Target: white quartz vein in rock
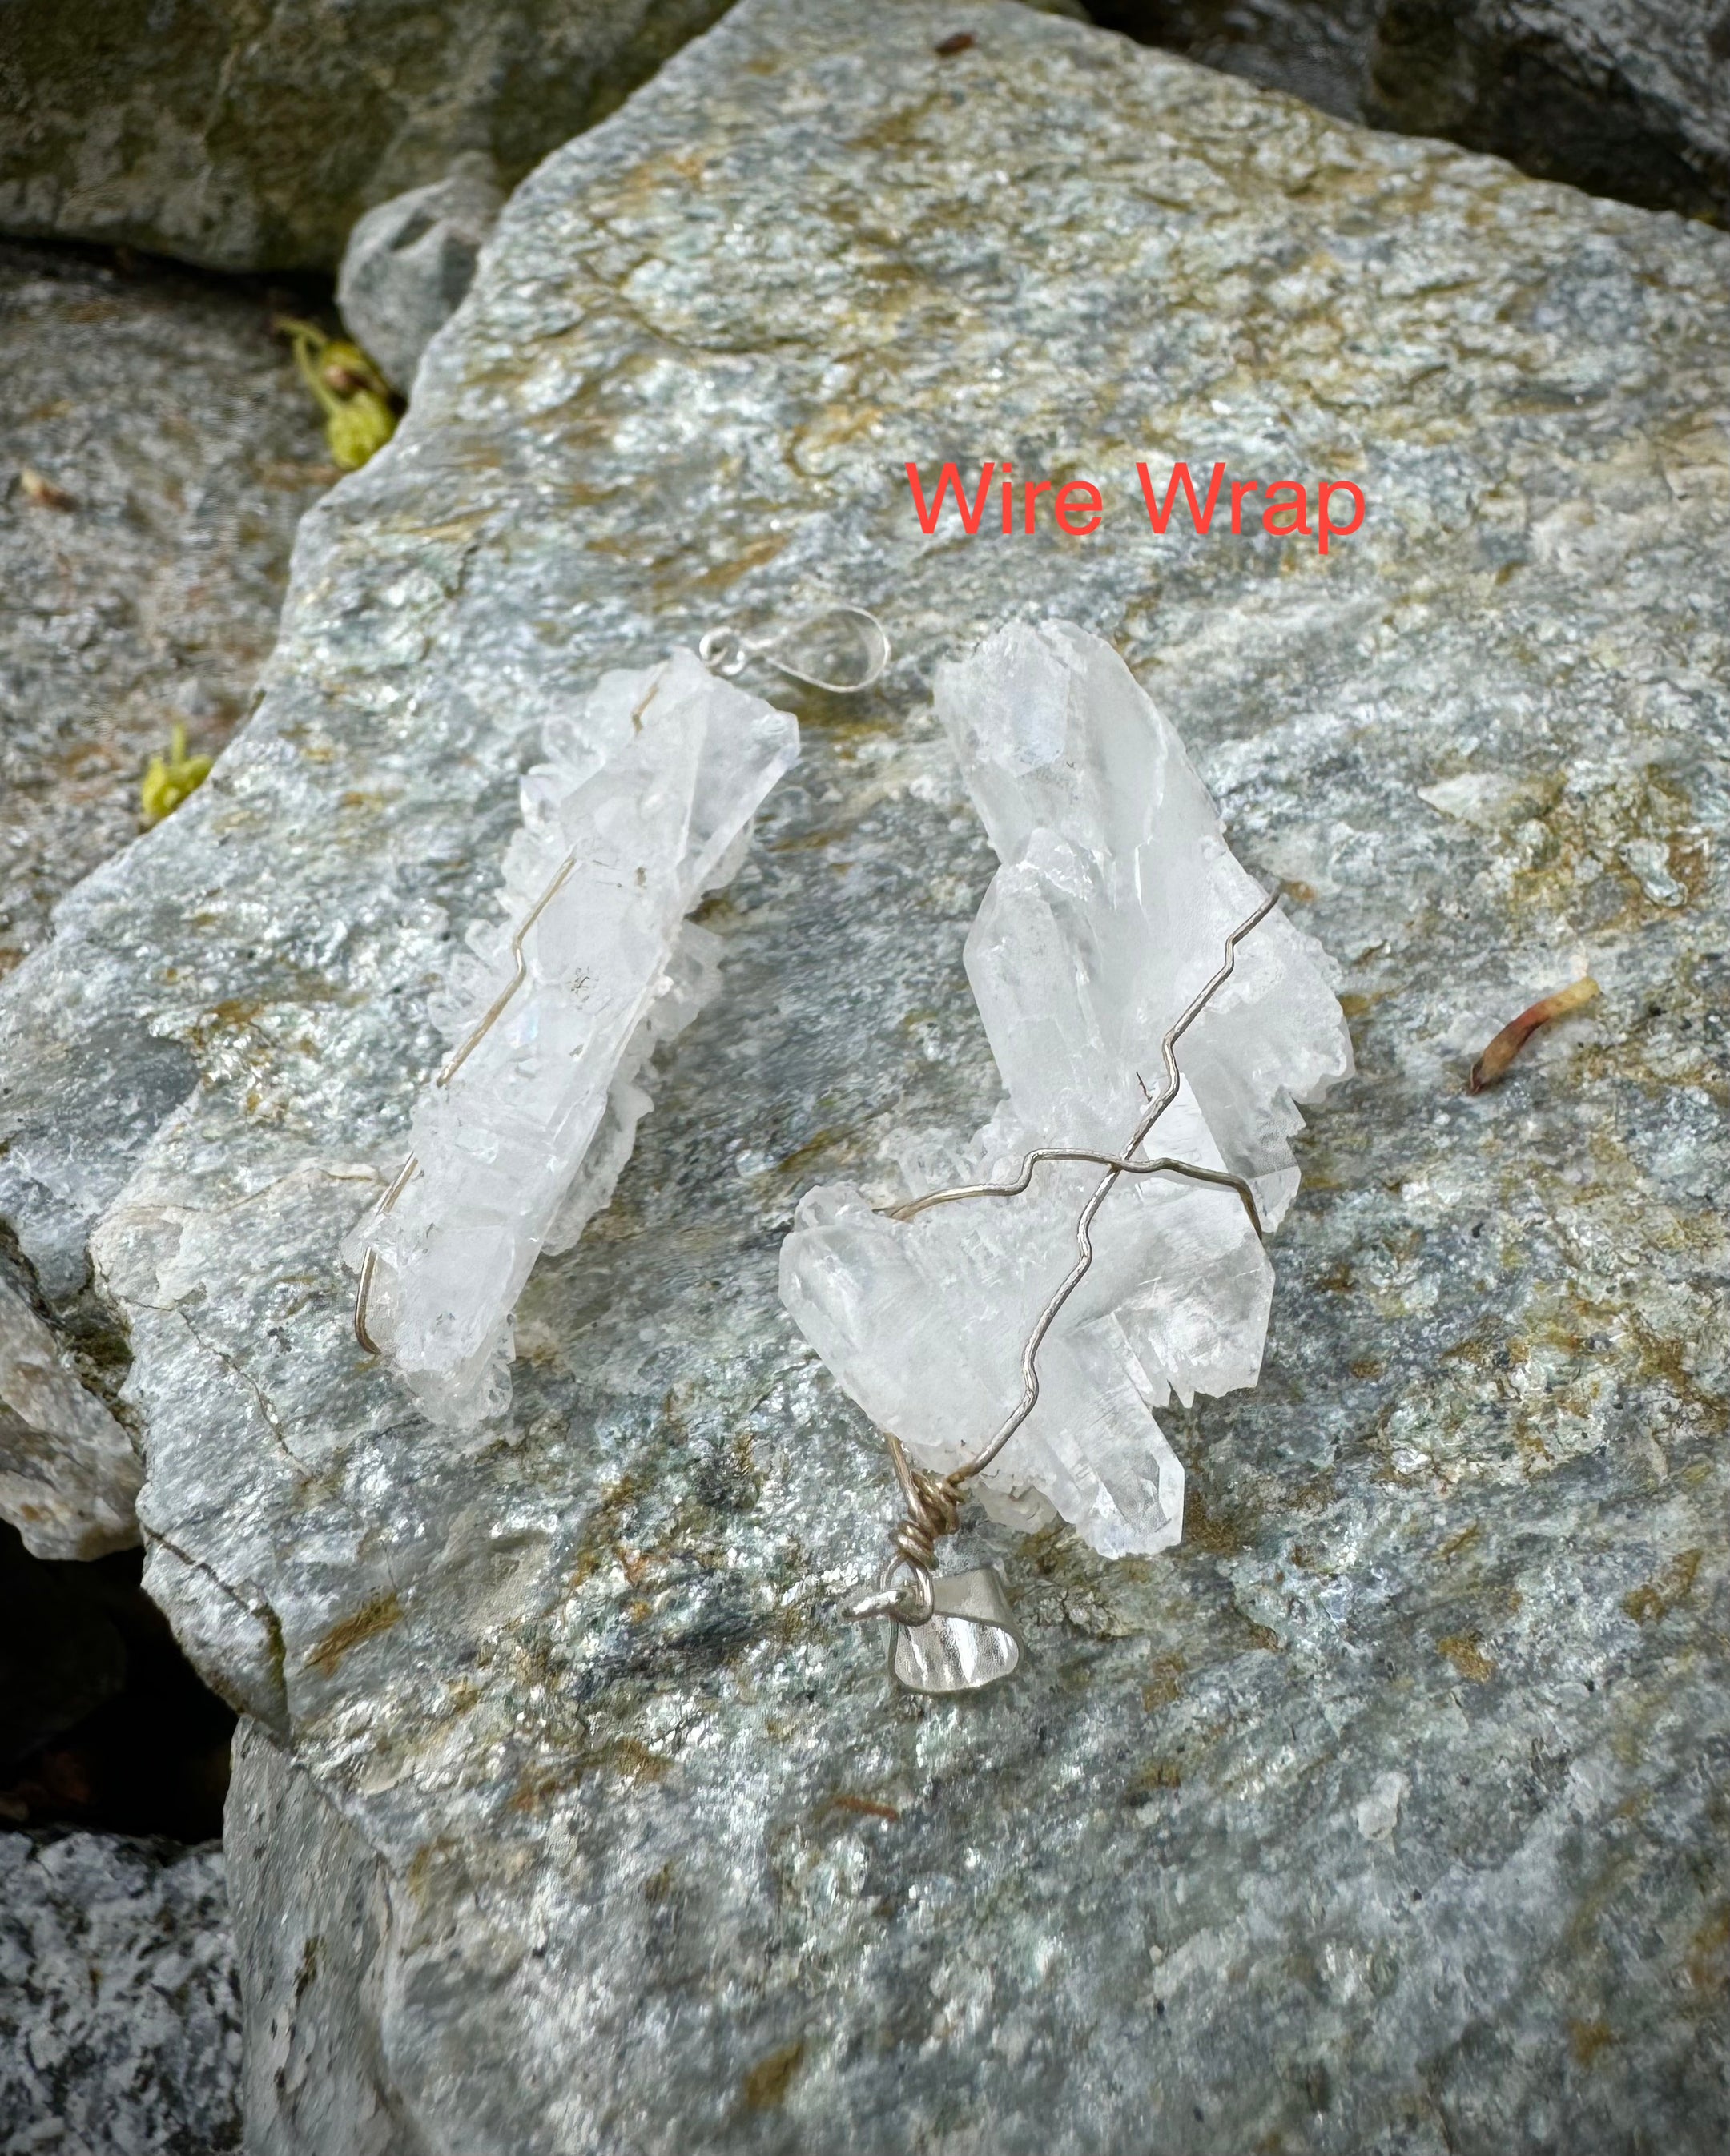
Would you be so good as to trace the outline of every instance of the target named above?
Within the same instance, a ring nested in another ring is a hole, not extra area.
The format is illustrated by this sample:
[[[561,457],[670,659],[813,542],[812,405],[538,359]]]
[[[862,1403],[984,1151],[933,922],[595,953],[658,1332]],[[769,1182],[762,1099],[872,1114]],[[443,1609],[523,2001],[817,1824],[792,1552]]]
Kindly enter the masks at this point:
[[[796,720],[713,675],[688,650],[649,670],[606,674],[575,715],[547,728],[547,761],[523,780],[522,826],[506,853],[499,919],[477,925],[433,1013],[454,1052],[417,1107],[408,1139],[413,1163],[393,1203],[362,1219],[342,1246],[346,1262],[367,1275],[366,1327],[434,1422],[467,1428],[501,1411],[507,1400],[512,1310],[539,1253],[569,1248],[609,1200],[649,1101],[639,1077],[655,1049],[685,1027],[718,987],[718,941],[685,916],[703,894],[730,881],[743,860],[755,809],[798,754]]]
[[[1138,1122],[1166,1029],[1220,965],[1229,937],[1262,896],[1226,846],[1218,815],[1181,742],[1109,645],[1069,624],[1011,624],[937,678],[937,705],[1001,865],[967,939],[966,968],[1007,1091],[994,1116],[966,1147],[909,1142],[900,1165],[909,1190],[1013,1178],[1033,1148],[1063,1145],[1115,1153]],[[1254,1384],[1259,1374],[1274,1275],[1245,1208],[1230,1191],[1158,1176],[1117,1183],[1094,1226],[1095,1262],[1045,1339],[1038,1407],[980,1481],[989,1509],[1029,1527],[1058,1512],[1106,1555],[1155,1551],[1180,1539],[1183,1476],[1152,1414],[1169,1399]],[[820,1186],[803,1198],[782,1255],[782,1296],[800,1328],[850,1394],[925,1466],[945,1474],[978,1453],[1021,1394],[1020,1352],[1034,1320],[1074,1261],[1075,1220],[1100,1173],[1086,1163],[1042,1166],[1024,1196],[954,1204],[896,1222],[850,1184]],[[1240,943],[1234,972],[1183,1038],[1180,1088],[1147,1149],[1245,1178],[1270,1231],[1288,1208],[1300,1178],[1289,1141],[1302,1123],[1296,1103],[1314,1101],[1353,1068],[1348,1034],[1316,942],[1276,911]]]

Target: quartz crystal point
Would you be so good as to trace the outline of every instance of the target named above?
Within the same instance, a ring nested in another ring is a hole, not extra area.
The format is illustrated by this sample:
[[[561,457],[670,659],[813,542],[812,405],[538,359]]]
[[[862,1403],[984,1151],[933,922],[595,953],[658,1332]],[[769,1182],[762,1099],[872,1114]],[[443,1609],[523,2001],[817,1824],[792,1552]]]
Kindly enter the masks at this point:
[[[1013,1179],[1029,1150],[1054,1145],[1120,1153],[1162,1077],[1159,1044],[1178,1015],[1222,964],[1228,937],[1264,896],[1226,846],[1219,817],[1179,739],[1107,644],[1069,624],[1008,626],[937,677],[937,707],[1001,864],[966,942],[966,968],[1006,1092],[992,1121],[963,1148],[908,1145],[901,1164],[909,1196],[947,1185]],[[1273,1272],[1245,1209],[1232,1191],[1163,1175],[1119,1179],[1095,1223],[1095,1261],[1042,1346],[1039,1404],[980,1481],[993,1514],[1031,1526],[1058,1512],[1106,1555],[1157,1551],[1181,1537],[1183,1473],[1153,1418],[1159,1406],[1255,1383],[1268,1320]],[[1035,1318],[1075,1262],[1076,1218],[1102,1171],[1087,1164],[1042,1165],[1025,1194],[948,1204],[897,1223],[846,1183],[809,1192],[782,1250],[782,1294],[788,1311],[845,1390],[924,1466],[946,1473],[978,1452],[1021,1397],[1021,1352]],[[1182,1087],[1142,1149],[1245,1178],[1270,1230],[1288,1208],[1300,1178],[1288,1140],[1302,1124],[1295,1103],[1316,1101],[1353,1068],[1348,1034],[1319,946],[1276,911],[1239,946],[1235,969],[1178,1045]]]
[[[367,1214],[343,1245],[343,1258],[357,1271],[376,1252],[367,1299],[367,1327],[434,1422],[468,1428],[501,1412],[508,1402],[512,1311],[538,1254],[570,1247],[609,1200],[649,1101],[639,1077],[655,1049],[685,1026],[718,987],[718,940],[685,916],[704,893],[729,882],[743,860],[754,811],[799,752],[796,720],[711,673],[691,652],[678,649],[660,666],[606,674],[576,712],[547,727],[544,762],[522,782],[522,824],[506,852],[498,919],[475,925],[433,1012],[453,1053],[415,1109],[408,1143],[417,1165],[393,1205]]]

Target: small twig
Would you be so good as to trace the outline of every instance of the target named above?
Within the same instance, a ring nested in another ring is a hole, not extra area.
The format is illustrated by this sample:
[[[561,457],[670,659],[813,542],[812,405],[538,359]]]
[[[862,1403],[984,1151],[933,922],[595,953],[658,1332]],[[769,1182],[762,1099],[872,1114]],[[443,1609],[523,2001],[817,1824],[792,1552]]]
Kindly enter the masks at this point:
[[[1468,1091],[1475,1095],[1498,1081],[1506,1073],[1517,1053],[1532,1033],[1550,1022],[1575,1012],[1594,1000],[1600,993],[1597,983],[1589,976],[1533,1004],[1503,1029],[1494,1038],[1471,1067]]]

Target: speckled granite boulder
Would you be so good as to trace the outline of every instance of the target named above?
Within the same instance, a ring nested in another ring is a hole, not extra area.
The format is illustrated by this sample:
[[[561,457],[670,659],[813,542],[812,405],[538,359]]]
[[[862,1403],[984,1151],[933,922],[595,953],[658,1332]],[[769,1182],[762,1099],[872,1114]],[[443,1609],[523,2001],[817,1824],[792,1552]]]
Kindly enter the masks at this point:
[[[1084,2150],[1717,2150],[1727,2130],[1727,1627],[1725,881],[1730,815],[1730,241],[1427,142],[1367,133],[1081,26],[1001,7],[751,0],[516,194],[395,444],[308,520],[261,708],[188,808],[83,886],[5,993],[8,1219],[51,1261],[92,1246],[101,1297],[130,1340],[151,1584],[202,1669],[251,1712],[231,1815],[254,2145],[261,2151]],[[1272,879],[1342,968],[1360,1075],[1312,1121],[1259,1388],[1171,1419],[1189,1485],[1183,1546],[1141,1563],[973,1527],[956,1557],[1001,1556],[1030,1650],[1014,1681],[968,1703],[897,1697],[836,1602],[877,1561],[891,1497],[884,1458],[779,1312],[776,1250],[802,1188],[878,1173],[898,1131],[974,1128],[997,1093],[959,960],[991,860],[928,711],[930,669],[1008,614],[1050,610],[1111,634],[1193,747],[1245,862]],[[725,990],[670,1056],[613,1208],[526,1293],[510,1423],[453,1444],[355,1347],[337,1241],[396,1167],[411,1102],[439,1052],[424,1004],[451,939],[485,904],[540,729],[606,665],[641,665],[717,618],[780,620],[829,593],[879,608],[902,655],[862,707],[801,702],[806,748],[721,907]],[[1363,531],[1333,545],[1147,527],[1133,466],[1182,457],[1249,479],[1353,480],[1369,501]],[[1106,505],[1093,537],[920,532],[906,459],[1096,480]],[[1534,994],[1591,971],[1602,1002],[1532,1044],[1499,1091],[1465,1096],[1471,1056]]]
[[[552,148],[608,110],[670,52],[720,14],[726,0],[371,0],[340,6],[302,0],[105,0],[99,22],[54,0],[9,0],[0,57],[0,227],[20,234],[125,243],[225,269],[334,269],[359,213],[404,190],[439,180],[461,153],[486,151],[510,184]]]
[[[302,511],[332,479],[316,418],[258,295],[228,292],[181,273],[121,274],[86,260],[17,247],[0,249],[0,976],[47,938],[52,907],[77,880],[138,834],[141,775],[181,723],[195,750],[219,750],[243,714],[275,630],[293,533]],[[113,1412],[128,1350],[110,1310],[90,1299],[80,1233],[60,1255],[33,1247],[23,1270],[8,1232],[0,1228],[0,1514],[19,1526],[39,1555],[88,1556],[137,1539],[131,1507],[141,1470]],[[99,1066],[75,1050],[47,1084],[65,1104],[85,1096],[105,1132],[128,1122],[146,1135],[185,1089],[192,1067],[183,1054],[115,1013],[116,1055]],[[101,1201],[108,1137],[92,1138],[54,1170],[81,1207]],[[0,1183],[19,1173],[15,1096],[0,1075]],[[37,1332],[36,1299],[45,1296],[63,1334],[58,1353]],[[69,507],[33,501],[19,475],[27,468],[56,489]]]
[[[227,1920],[223,1852],[214,1848],[183,1851],[80,1832],[54,1840],[0,1833],[0,2146],[10,2152],[54,2150],[57,2156],[212,2156],[239,2148],[240,2027],[233,1946]]]
[[[1512,159],[1527,171],[1655,208],[1730,223],[1730,11],[1722,0],[1381,0],[1371,52],[1368,110],[1378,122],[1438,135]]]

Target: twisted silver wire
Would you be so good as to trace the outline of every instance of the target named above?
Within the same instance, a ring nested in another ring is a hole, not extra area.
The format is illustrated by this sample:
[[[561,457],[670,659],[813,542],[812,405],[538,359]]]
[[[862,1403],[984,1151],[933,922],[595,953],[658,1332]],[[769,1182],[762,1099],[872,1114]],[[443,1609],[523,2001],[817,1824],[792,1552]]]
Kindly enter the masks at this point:
[[[1083,1208],[1076,1226],[1077,1260],[1035,1321],[1022,1353],[1024,1389],[1021,1398],[981,1452],[955,1472],[957,1480],[971,1479],[992,1462],[1032,1412],[1040,1395],[1037,1355],[1054,1322],[1094,1262],[1091,1225],[1122,1174],[1137,1172],[1132,1160],[1152,1128],[1177,1097],[1180,1082],[1175,1055],[1176,1045],[1208,1002],[1234,972],[1238,944],[1276,907],[1277,890],[1229,936],[1223,963],[1164,1035],[1160,1046],[1166,1081],[1138,1122],[1120,1162],[1112,1163]],[[1016,1185],[965,1187],[930,1194],[924,1204],[952,1202],[971,1194],[1014,1194],[1026,1188],[1040,1156],[1029,1155]],[[1253,1194],[1242,1179],[1174,1163],[1163,1164],[1204,1180],[1224,1182],[1237,1190],[1260,1234]]]
[[[570,851],[514,930],[507,946],[513,968],[511,977],[489,1009],[439,1070],[434,1081],[434,1088],[444,1089],[507,1009],[528,978],[529,967],[524,943],[528,934],[564,886],[578,865],[582,849]],[[367,1355],[377,1357],[382,1352],[368,1326],[368,1306],[377,1262],[376,1245],[367,1244],[357,1279],[352,1324],[357,1342]],[[411,1152],[370,1216],[377,1221],[390,1213],[419,1168],[418,1155]],[[631,713],[632,725],[638,723],[662,685],[666,670],[665,663],[655,669],[649,687]]]
[[[897,1438],[885,1433],[907,1510],[892,1537],[895,1550],[874,1591],[854,1601],[847,1614],[856,1619],[887,1615],[907,1624],[926,1621],[932,1607],[931,1574],[937,1537],[955,1531],[961,1486],[990,1465],[1030,1415],[1040,1398],[1039,1353],[1054,1322],[1093,1265],[1092,1223],[1121,1176],[1171,1173],[1236,1192],[1259,1237],[1264,1233],[1251,1188],[1243,1178],[1167,1157],[1143,1162],[1133,1158],[1158,1120],[1176,1099],[1181,1082],[1175,1055],[1177,1043],[1234,971],[1238,946],[1278,905],[1277,889],[1229,933],[1221,965],[1168,1029],[1160,1044],[1164,1081],[1140,1118],[1121,1157],[1078,1148],[1042,1147],[1025,1155],[1019,1174],[1009,1182],[955,1186],[880,1209],[888,1218],[907,1221],[938,1205],[983,1198],[1009,1198],[1025,1193],[1038,1167],[1050,1162],[1086,1162],[1104,1167],[1106,1172],[1082,1208],[1076,1226],[1077,1260],[1037,1317],[1023,1348],[1021,1397],[980,1451],[940,1479],[910,1466]],[[890,1585],[896,1572],[910,1570],[915,1600]]]

